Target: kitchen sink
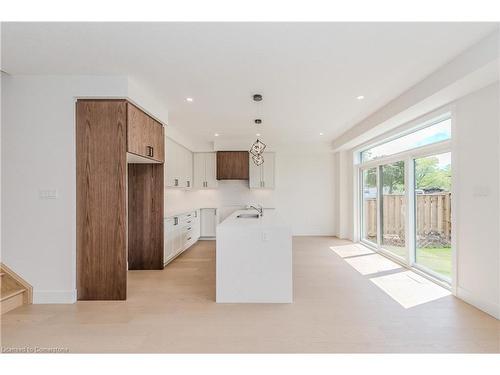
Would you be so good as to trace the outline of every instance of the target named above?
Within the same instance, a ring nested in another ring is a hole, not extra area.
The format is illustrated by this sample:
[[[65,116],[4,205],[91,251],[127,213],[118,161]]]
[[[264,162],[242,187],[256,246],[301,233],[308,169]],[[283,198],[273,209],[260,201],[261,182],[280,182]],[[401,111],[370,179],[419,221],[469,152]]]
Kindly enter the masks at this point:
[[[258,214],[240,214],[235,217],[237,218],[257,218],[255,219],[259,218],[260,215]]]

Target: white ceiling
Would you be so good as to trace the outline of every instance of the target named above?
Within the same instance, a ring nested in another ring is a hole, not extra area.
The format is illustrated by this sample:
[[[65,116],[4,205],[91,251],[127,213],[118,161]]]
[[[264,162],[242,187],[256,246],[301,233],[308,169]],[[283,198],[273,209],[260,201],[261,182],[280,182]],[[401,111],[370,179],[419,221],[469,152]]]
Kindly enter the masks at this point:
[[[157,94],[169,110],[169,123],[196,141],[213,141],[215,132],[220,134],[219,140],[244,140],[254,138],[257,132],[262,133],[264,141],[294,144],[328,142],[425,77],[495,29],[497,24],[479,23],[3,23],[2,28],[2,70],[12,74],[74,74],[127,75],[141,81]],[[261,93],[265,98],[260,106],[251,101],[252,93]],[[263,123],[259,128],[253,124],[254,117],[262,117]],[[195,98],[192,103],[185,102],[186,97]],[[359,94],[366,97],[362,101],[355,99]]]

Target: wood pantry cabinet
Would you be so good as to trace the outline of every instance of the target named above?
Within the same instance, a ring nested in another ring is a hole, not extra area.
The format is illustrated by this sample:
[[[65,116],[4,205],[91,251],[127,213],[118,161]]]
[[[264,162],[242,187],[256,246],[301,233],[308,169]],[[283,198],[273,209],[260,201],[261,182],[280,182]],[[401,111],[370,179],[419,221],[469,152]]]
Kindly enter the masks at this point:
[[[217,151],[217,180],[249,180],[249,153],[246,151]]]
[[[102,100],[85,99],[76,101],[76,236],[77,262],[77,300],[125,300],[127,293],[127,278],[128,264],[135,269],[161,269],[163,265],[163,165],[163,145],[163,127],[145,114],[136,112],[137,108],[125,100]],[[140,161],[126,165],[129,149],[138,153]],[[153,152],[146,150],[145,145],[151,145]]]

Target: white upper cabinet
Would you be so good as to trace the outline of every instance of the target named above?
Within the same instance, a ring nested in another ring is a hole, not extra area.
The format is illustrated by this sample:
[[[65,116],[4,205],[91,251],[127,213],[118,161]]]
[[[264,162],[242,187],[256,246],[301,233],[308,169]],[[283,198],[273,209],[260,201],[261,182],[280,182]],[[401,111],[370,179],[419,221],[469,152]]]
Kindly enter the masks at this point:
[[[175,187],[189,189],[192,187],[193,175],[193,153],[184,147],[175,142],[169,138],[166,138],[165,163],[165,183],[167,187]]]
[[[205,163],[205,153],[194,153],[193,158],[193,186],[196,189],[200,189],[205,187],[206,174]]]
[[[183,151],[183,157],[182,159],[184,163],[183,174],[182,178],[183,177],[182,181],[184,185],[184,187],[188,188],[192,188],[193,178],[193,153],[190,151],[182,147]]]
[[[264,159],[264,163],[257,167],[253,161],[250,157],[249,164],[249,187],[255,189],[274,189],[275,185],[275,153],[271,152],[265,152],[263,155]]]
[[[170,187],[178,187],[180,179],[177,173],[177,165],[174,161],[178,159],[176,154],[177,148],[177,144],[166,137],[165,146],[165,160],[164,164],[165,172],[164,174],[165,178],[165,186]]]
[[[208,152],[206,153],[194,153],[194,188],[200,189],[209,188],[216,188],[218,184],[216,177],[216,152]]]
[[[249,159],[249,187],[253,189],[262,187],[262,170],[261,166],[257,166],[253,161],[251,157]]]

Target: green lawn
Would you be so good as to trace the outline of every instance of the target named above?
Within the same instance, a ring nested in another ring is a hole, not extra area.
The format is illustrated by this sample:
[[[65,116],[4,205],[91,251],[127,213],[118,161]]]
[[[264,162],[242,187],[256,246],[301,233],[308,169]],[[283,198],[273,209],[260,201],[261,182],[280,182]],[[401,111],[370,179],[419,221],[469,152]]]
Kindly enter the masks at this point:
[[[416,260],[417,264],[421,265],[429,269],[446,277],[451,277],[451,268],[452,264],[451,257],[451,247],[446,248],[417,248]],[[384,246],[385,249],[405,259],[406,253],[406,248],[394,246]]]
[[[416,262],[421,265],[449,278],[451,275],[451,268],[452,264],[451,255],[451,248],[449,247],[447,248],[418,248],[417,253]]]

